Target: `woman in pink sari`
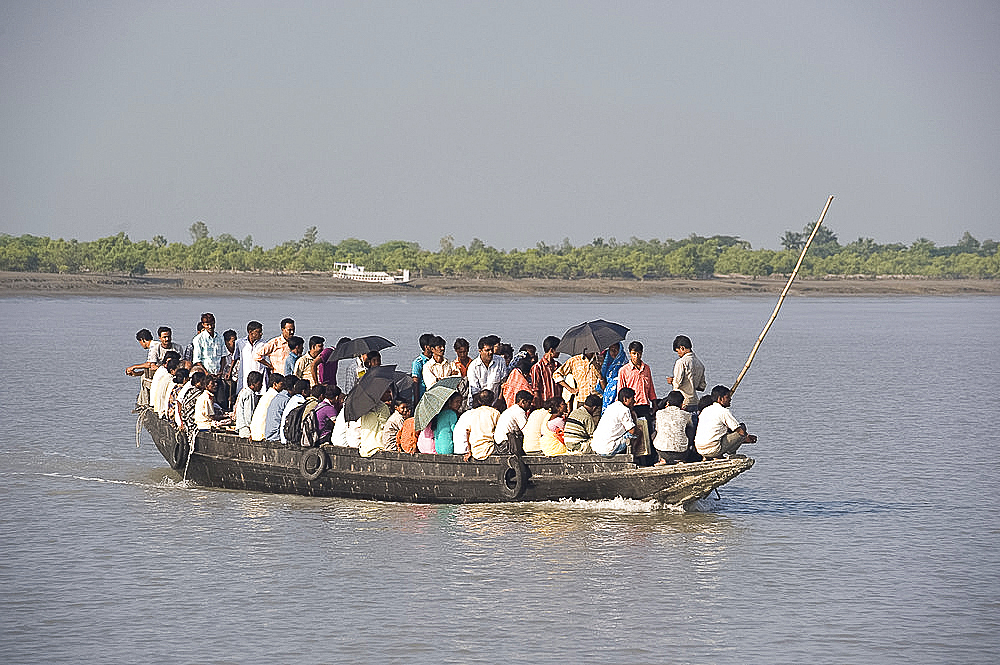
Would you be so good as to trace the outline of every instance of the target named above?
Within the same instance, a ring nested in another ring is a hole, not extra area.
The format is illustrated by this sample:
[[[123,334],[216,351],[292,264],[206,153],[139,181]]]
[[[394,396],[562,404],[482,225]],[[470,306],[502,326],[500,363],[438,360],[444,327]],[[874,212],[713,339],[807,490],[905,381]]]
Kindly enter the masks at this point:
[[[501,389],[501,396],[508,407],[515,404],[515,396],[520,390],[532,391],[530,381],[526,378],[530,372],[530,366],[531,362],[529,356],[525,355],[519,358],[515,356],[512,367]]]

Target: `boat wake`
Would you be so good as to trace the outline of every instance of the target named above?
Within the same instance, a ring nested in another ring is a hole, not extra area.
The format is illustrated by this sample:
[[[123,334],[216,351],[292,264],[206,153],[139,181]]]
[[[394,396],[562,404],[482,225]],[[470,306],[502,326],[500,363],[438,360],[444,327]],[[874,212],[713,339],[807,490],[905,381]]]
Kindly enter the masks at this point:
[[[125,485],[155,489],[192,489],[198,486],[190,481],[176,481],[166,476],[156,483],[127,480],[103,478],[51,472],[36,473],[24,472],[13,472],[0,475],[13,476],[17,475],[24,476],[38,476],[113,485]]]
[[[596,500],[587,500],[566,498],[551,502],[541,502],[536,505],[551,505],[565,510],[613,512],[620,513],[650,513],[662,511],[681,513],[686,512],[682,506],[668,505],[652,500],[627,499],[619,497],[614,499]]]

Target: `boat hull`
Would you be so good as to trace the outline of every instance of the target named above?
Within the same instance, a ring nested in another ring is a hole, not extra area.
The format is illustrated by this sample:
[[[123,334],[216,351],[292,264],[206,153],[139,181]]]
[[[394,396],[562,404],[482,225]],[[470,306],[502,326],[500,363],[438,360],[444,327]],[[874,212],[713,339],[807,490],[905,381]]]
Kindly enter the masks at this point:
[[[360,456],[357,449],[326,445],[319,449],[288,446],[275,442],[256,442],[225,433],[199,433],[192,452],[185,435],[146,407],[138,416],[166,461],[188,480],[202,486],[261,492],[421,503],[487,503],[557,500],[563,498],[593,500],[621,498],[658,501],[681,506],[703,497],[754,465],[753,458],[740,458],[662,467],[637,467],[626,455],[608,459],[595,455],[492,457],[482,461],[465,462],[460,455],[431,455],[384,451],[367,458]]]

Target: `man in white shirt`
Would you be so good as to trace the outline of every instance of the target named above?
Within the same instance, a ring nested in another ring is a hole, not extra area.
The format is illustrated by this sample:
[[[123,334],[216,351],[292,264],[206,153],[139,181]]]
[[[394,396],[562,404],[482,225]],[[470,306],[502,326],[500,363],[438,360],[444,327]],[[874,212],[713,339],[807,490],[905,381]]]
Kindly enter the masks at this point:
[[[254,371],[247,376],[247,384],[237,395],[234,411],[234,421],[240,437],[250,438],[250,426],[254,410],[260,399],[260,391],[263,385],[263,378],[260,372]]]
[[[469,396],[468,403],[471,408],[473,401],[473,396],[484,390],[489,390],[495,395],[499,393],[501,383],[505,375],[506,366],[503,358],[494,354],[493,336],[488,336],[480,339],[478,343],[479,347],[479,356],[470,363],[466,374],[469,385]]]
[[[283,443],[288,444],[285,432],[285,422],[292,410],[298,406],[304,404],[309,393],[310,387],[308,380],[304,379],[299,379],[294,385],[292,395],[286,403],[280,417],[279,434],[279,440]]]
[[[479,460],[487,459],[495,451],[494,435],[496,424],[500,416],[499,411],[491,406],[495,399],[495,394],[489,390],[484,390],[474,395],[474,407],[471,411],[469,435],[469,445],[470,451],[467,455]]]
[[[250,439],[257,441],[264,440],[267,421],[267,414],[268,408],[273,400],[283,388],[284,378],[282,374],[272,374],[269,378],[270,386],[259,401],[253,412],[250,425]]]
[[[673,348],[679,357],[675,363],[673,377],[667,377],[667,382],[672,385],[674,389],[682,393],[684,397],[683,408],[688,411],[696,409],[699,399],[697,392],[704,390],[706,386],[705,369],[704,365],[694,354],[690,337],[679,335],[673,340]]]
[[[606,409],[602,415],[592,438],[591,446],[595,453],[605,457],[609,457],[622,453],[628,452],[631,439],[635,437],[636,431],[636,425],[632,410],[635,403],[635,393],[633,389],[625,387],[618,390],[618,399]]]
[[[719,385],[713,388],[712,396],[716,401],[700,412],[695,438],[695,446],[699,454],[706,459],[717,459],[729,454],[734,454],[741,445],[754,443],[758,440],[756,436],[748,434],[744,424],[737,421],[728,408],[731,404],[731,392],[727,387]]]
[[[235,356],[238,365],[237,384],[237,391],[241,392],[247,384],[247,376],[254,371],[261,373],[265,383],[267,378],[266,368],[256,360],[256,354],[265,345],[262,340],[263,332],[261,323],[257,321],[250,321],[247,325],[247,337],[236,342]]]
[[[170,394],[173,384],[173,374],[180,365],[179,355],[172,353],[156,371],[153,376],[150,389],[150,404],[158,415],[162,417],[166,414]]]
[[[517,391],[515,398],[515,404],[509,407],[499,416],[494,433],[495,454],[517,454],[523,451],[523,431],[528,419],[528,411],[533,400],[533,394],[527,390]]]

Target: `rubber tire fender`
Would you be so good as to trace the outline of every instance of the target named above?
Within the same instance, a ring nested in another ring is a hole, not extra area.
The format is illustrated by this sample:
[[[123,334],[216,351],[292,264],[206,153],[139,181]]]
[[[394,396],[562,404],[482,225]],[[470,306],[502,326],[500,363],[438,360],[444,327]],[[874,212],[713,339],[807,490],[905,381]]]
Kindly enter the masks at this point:
[[[528,476],[528,470],[524,462],[519,455],[510,455],[505,462],[501,463],[498,475],[498,483],[502,494],[509,499],[517,500],[522,496],[525,490]]]
[[[299,461],[299,469],[302,476],[308,480],[314,480],[318,478],[323,474],[327,467],[328,459],[325,451],[320,448],[307,448],[301,455]]]
[[[173,444],[171,448],[171,453],[169,463],[172,469],[179,470],[185,466],[187,459],[189,444],[187,438],[183,432],[175,432]]]

